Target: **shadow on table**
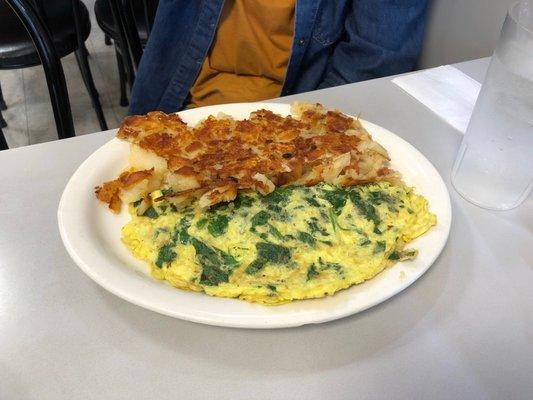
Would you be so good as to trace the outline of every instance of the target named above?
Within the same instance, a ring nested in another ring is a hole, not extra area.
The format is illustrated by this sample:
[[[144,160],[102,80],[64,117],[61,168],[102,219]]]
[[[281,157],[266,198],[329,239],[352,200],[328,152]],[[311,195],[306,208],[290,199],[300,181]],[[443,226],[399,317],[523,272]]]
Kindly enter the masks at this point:
[[[466,267],[473,264],[471,251],[454,254],[455,249],[471,249],[469,243],[471,235],[467,226],[457,226],[462,222],[452,222],[449,242],[433,266],[415,283],[398,295],[379,305],[353,316],[327,323],[288,329],[268,330],[251,330],[216,327],[187,322],[157,314],[125,302],[102,289],[101,295],[118,317],[139,334],[179,357],[199,359],[224,368],[236,370],[252,370],[268,376],[290,371],[294,374],[338,368],[346,365],[360,363],[381,353],[386,354],[419,339],[420,331],[424,334],[429,330],[433,332],[446,324],[458,307],[470,279],[471,271]],[[454,215],[454,221],[465,221],[460,215]],[[417,330],[419,324],[430,324],[430,328],[423,326]]]

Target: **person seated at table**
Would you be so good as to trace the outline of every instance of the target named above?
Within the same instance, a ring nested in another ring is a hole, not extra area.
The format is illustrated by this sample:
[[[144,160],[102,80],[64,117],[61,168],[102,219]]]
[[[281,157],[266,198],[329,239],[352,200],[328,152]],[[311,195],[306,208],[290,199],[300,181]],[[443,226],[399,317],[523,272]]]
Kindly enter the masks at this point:
[[[421,47],[427,0],[225,0],[200,1],[180,0],[161,0],[150,37],[142,58],[132,92],[129,114],[140,114],[155,110],[172,112],[185,108],[224,103],[256,101],[405,72],[413,68]]]

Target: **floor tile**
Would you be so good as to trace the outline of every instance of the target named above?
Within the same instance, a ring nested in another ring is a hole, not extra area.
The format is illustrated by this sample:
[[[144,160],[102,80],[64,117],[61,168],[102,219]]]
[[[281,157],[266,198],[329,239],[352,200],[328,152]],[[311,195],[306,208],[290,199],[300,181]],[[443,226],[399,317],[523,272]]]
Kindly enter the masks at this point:
[[[0,70],[0,83],[8,109],[2,111],[2,115],[8,124],[7,128],[3,128],[3,132],[10,147],[17,147],[29,144],[27,120],[26,113],[26,109],[22,71],[23,70]]]

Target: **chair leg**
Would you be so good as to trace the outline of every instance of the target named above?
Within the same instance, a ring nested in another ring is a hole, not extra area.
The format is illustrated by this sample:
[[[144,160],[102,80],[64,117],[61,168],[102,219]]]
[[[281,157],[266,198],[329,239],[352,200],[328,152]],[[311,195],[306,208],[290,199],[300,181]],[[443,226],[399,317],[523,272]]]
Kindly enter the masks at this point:
[[[2,90],[0,85],[0,110],[7,110],[7,106],[5,100],[4,101]]]
[[[8,149],[8,145],[4,135],[2,129],[0,129],[0,151]]]
[[[125,107],[129,105],[126,90],[126,73],[124,64],[122,56],[116,48],[115,49],[116,57],[119,76],[120,86],[120,106]]]
[[[2,113],[1,112],[0,110],[0,128],[5,128],[7,127],[7,123],[3,117]]]
[[[105,45],[110,46],[112,44],[111,39],[109,35],[105,34],[105,38],[104,39]]]
[[[102,130],[106,130],[108,129],[99,98],[99,95],[95,87],[90,69],[87,57],[87,52],[84,45],[75,52],[77,62],[85,85],[90,95],[93,107],[95,110],[98,121]]]

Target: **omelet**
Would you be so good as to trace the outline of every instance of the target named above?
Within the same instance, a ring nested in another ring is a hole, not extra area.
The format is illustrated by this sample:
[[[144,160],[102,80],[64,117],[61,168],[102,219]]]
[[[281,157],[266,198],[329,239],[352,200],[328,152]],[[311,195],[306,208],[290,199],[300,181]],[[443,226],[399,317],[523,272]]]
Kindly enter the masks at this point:
[[[148,208],[143,208],[143,199],[129,205],[132,218],[122,229],[122,240],[135,257],[149,264],[152,276],[181,289],[202,292],[212,296],[235,298],[268,305],[280,304],[295,300],[323,297],[372,278],[394,263],[416,257],[417,249],[405,248],[407,244],[430,229],[436,222],[436,216],[429,211],[427,200],[403,184],[382,181],[343,187],[321,182],[313,186],[281,186],[265,196],[255,191],[240,191],[233,201],[218,203],[205,210],[196,199],[181,208],[166,200],[171,188],[154,191],[150,197],[154,200]]]

